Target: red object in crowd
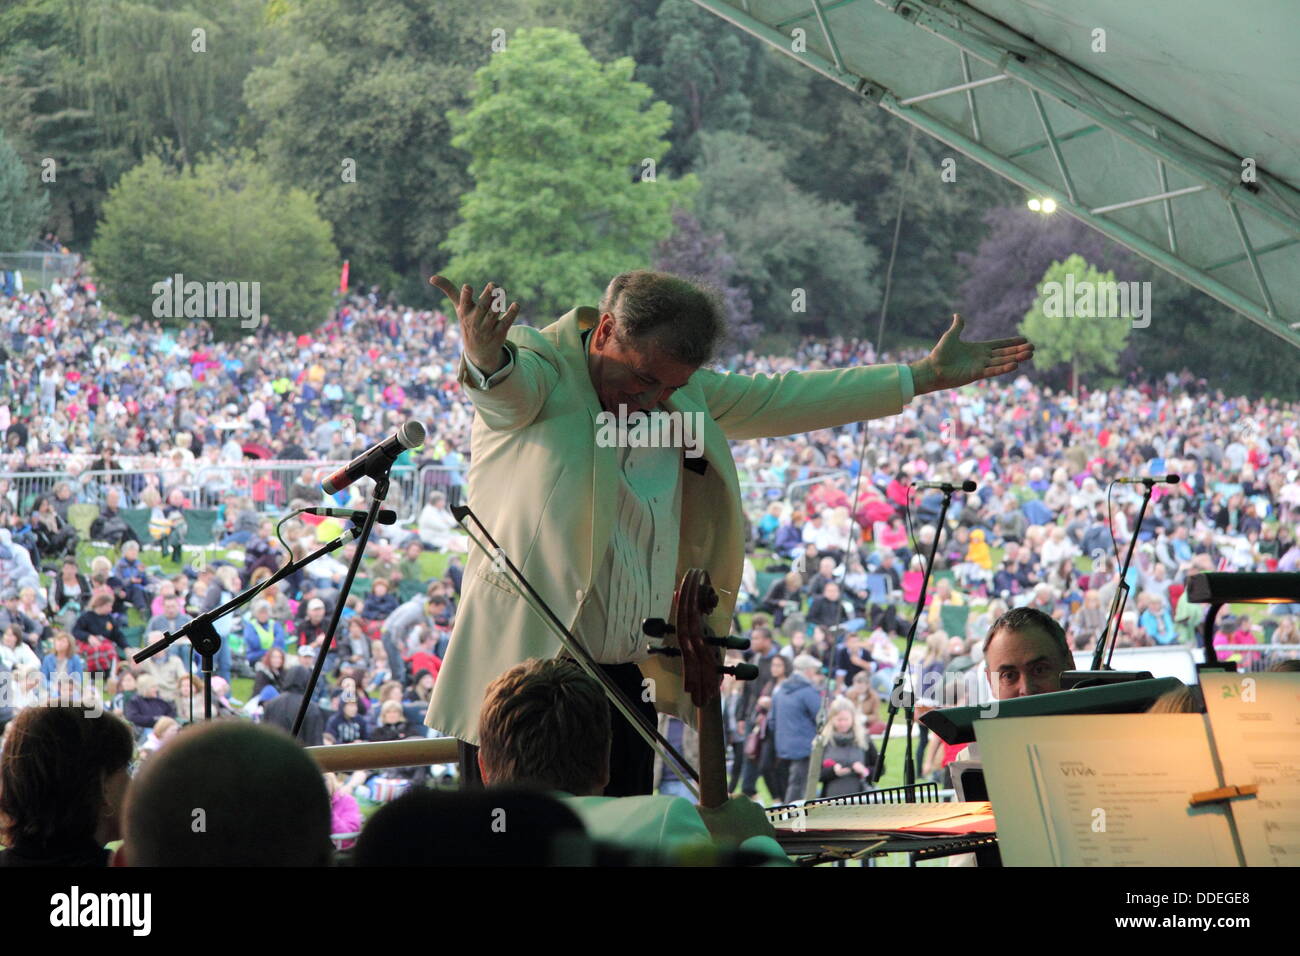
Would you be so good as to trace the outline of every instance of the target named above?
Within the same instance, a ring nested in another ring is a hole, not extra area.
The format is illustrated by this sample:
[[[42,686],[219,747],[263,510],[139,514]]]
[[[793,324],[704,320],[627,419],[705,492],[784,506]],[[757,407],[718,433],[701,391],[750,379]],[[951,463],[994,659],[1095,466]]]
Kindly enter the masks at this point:
[[[283,502],[283,485],[272,477],[262,473],[254,482],[251,489],[251,496],[253,501],[258,504],[269,503],[279,507]]]
[[[841,489],[831,486],[817,485],[808,495],[806,501],[806,507],[809,513],[821,511],[838,507],[847,507],[849,503],[848,495]]]
[[[80,652],[85,662],[86,671],[93,674],[111,671],[114,662],[117,658],[117,646],[110,641],[102,639],[94,646],[89,642],[78,642]]]
[[[886,495],[888,499],[894,503],[897,507],[902,508],[906,505],[908,494],[908,486],[896,478],[892,478],[888,484],[886,490]]]
[[[413,675],[422,670],[428,670],[436,680],[442,663],[440,658],[431,653],[423,651],[415,651],[408,660]]]
[[[941,766],[947,766],[956,759],[959,754],[969,746],[969,742],[955,745],[943,743]]]

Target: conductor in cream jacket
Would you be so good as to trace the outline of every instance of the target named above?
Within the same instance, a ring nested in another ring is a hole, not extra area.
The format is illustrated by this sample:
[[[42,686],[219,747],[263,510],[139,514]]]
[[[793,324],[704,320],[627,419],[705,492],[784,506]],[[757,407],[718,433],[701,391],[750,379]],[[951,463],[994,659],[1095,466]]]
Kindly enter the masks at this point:
[[[933,351],[918,363],[767,375],[724,374],[704,367],[725,333],[721,313],[712,296],[684,279],[657,272],[634,271],[612,279],[599,309],[578,307],[543,329],[513,326],[519,305],[506,307],[490,282],[475,301],[470,285],[457,290],[442,276],[430,280],[456,305],[464,350],[458,379],[475,408],[467,503],[557,616],[654,723],[656,710],[695,722],[675,659],[650,655],[639,625],[645,617],[668,617],[676,582],[688,567],[706,568],[720,597],[709,622],[716,633],[728,633],[744,559],[743,520],[738,477],[727,441],[790,435],[898,413],[914,396],[1013,371],[1033,354],[1025,338],[963,344],[958,316]],[[517,592],[509,575],[475,547],[469,553],[457,619],[425,724],[472,745],[478,742],[477,718],[488,683],[523,660],[556,656],[563,648],[548,627]],[[608,796],[650,793],[654,753],[620,715],[615,714]],[[650,413],[659,439],[651,439],[639,413]]]

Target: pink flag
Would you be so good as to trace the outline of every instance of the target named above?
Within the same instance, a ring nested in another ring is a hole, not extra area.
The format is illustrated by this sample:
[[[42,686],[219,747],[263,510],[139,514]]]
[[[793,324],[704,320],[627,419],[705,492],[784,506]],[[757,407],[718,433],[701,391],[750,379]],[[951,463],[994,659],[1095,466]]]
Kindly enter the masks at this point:
[[[349,261],[345,260],[342,267],[341,272],[339,291],[339,295],[346,295],[348,286],[349,265]]]

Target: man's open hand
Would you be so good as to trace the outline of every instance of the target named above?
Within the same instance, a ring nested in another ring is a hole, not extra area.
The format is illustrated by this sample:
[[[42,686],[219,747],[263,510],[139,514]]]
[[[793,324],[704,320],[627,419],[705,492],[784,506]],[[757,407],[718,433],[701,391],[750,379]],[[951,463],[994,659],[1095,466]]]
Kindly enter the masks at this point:
[[[518,302],[512,303],[505,311],[493,310],[495,283],[488,282],[475,303],[470,285],[464,285],[458,292],[445,277],[434,275],[429,282],[442,291],[455,306],[461,329],[463,351],[468,359],[486,375],[491,375],[506,363],[502,353],[508,331],[518,315]]]
[[[956,387],[1015,371],[1021,363],[1033,359],[1034,346],[1023,336],[980,342],[961,342],[960,337],[964,327],[964,321],[959,314],[954,314],[952,324],[929,355],[924,359],[911,365],[914,377],[915,393],[920,394]]]

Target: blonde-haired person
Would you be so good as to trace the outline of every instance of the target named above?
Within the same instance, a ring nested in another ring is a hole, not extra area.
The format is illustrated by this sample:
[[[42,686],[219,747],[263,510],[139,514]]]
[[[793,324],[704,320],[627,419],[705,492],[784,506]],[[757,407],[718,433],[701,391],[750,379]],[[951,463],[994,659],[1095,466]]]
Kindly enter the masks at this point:
[[[858,713],[858,706],[847,697],[837,697],[830,706],[827,721],[818,738],[823,745],[820,779],[822,784],[822,797],[839,797],[872,789],[869,779],[876,760],[876,750]]]
[[[963,606],[967,604],[965,597],[960,590],[954,589],[951,580],[944,578],[935,582],[934,592],[926,612],[926,619],[930,629],[935,630],[942,627],[942,606]]]
[[[377,803],[386,803],[398,797],[427,776],[428,767],[386,768],[367,780],[363,791],[359,787],[357,791]],[[384,700],[378,709],[379,715],[378,724],[370,737],[371,741],[395,741],[424,736],[424,728],[407,720],[401,700],[390,699]]]
[[[937,689],[941,687],[943,674],[950,659],[948,652],[949,635],[943,629],[937,629],[930,632],[926,637],[925,649],[918,669],[919,683],[914,690],[922,698],[938,697]]]
[[[46,611],[40,601],[37,589],[29,586],[24,586],[18,590],[18,603],[17,610],[32,620],[43,630],[49,627],[51,623]]]
[[[172,560],[179,563],[181,559],[183,540],[187,527],[182,506],[170,500],[165,504],[157,488],[146,488],[141,495],[142,505],[150,509],[149,529],[150,537],[160,548],[164,556],[170,551],[172,555]]]
[[[1090,588],[1085,591],[1082,605],[1069,616],[1067,630],[1070,637],[1072,649],[1085,650],[1094,647],[1106,623],[1107,609],[1102,605],[1100,592],[1094,588]]]
[[[204,682],[200,677],[187,674],[181,676],[176,682],[175,699],[176,718],[183,725],[190,724],[197,720],[202,720],[204,712]]]
[[[163,716],[158,718],[153,727],[149,730],[139,748],[142,761],[158,750],[168,741],[175,737],[181,728],[181,724],[174,718],[169,716]]]
[[[48,681],[55,677],[69,676],[78,677],[85,669],[84,659],[77,653],[77,646],[72,636],[63,630],[54,635],[51,651],[45,655],[41,665],[42,676]]]
[[[1183,686],[1166,692],[1154,701],[1147,712],[1153,714],[1166,714],[1185,713],[1189,714],[1204,713],[1204,702],[1199,687],[1194,687]]]
[[[373,733],[381,726],[383,706],[390,701],[396,702],[399,706],[403,705],[404,688],[400,680],[390,679],[381,683],[374,695],[375,706],[370,709],[367,715],[367,720],[372,741]]]
[[[1297,660],[1297,656],[1300,652],[1300,627],[1295,616],[1288,615],[1280,618],[1276,627],[1269,641],[1270,644],[1288,645],[1287,649],[1271,652],[1268,656],[1269,670],[1276,669],[1276,665]]]
[[[885,726],[881,716],[881,698],[871,685],[870,675],[861,670],[853,679],[843,695],[854,703],[869,735],[882,733]]]

